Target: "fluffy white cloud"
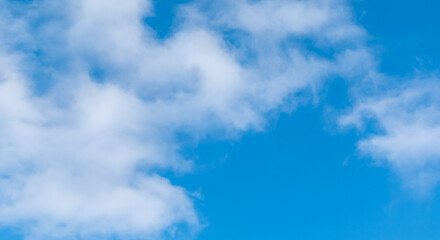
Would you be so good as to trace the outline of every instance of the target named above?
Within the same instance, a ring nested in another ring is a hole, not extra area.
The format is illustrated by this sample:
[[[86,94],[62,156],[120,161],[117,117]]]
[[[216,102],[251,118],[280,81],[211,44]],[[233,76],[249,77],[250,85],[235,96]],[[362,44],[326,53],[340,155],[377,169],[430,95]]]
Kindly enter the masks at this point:
[[[48,95],[43,97],[32,96],[22,78],[10,70],[2,72],[4,78],[0,84],[0,126],[1,138],[0,143],[2,204],[0,210],[1,221],[5,223],[30,223],[32,234],[36,236],[49,237],[67,237],[62,234],[105,234],[109,233],[150,235],[161,231],[178,222],[185,221],[197,227],[198,221],[191,202],[184,189],[171,185],[169,181],[152,173],[152,168],[161,167],[169,167],[185,170],[189,165],[168,151],[173,151],[173,144],[163,139],[165,133],[159,132],[148,122],[151,114],[143,102],[131,94],[109,84],[102,85],[94,83],[85,77],[76,79],[73,88],[68,90],[63,88],[62,93],[68,96],[67,100]]]
[[[371,62],[371,56],[361,46],[362,31],[351,22],[350,15],[345,6],[337,1],[261,1],[257,3],[242,1],[220,1],[221,9],[198,2],[189,4],[181,9],[182,22],[174,33],[164,39],[156,39],[154,31],[143,22],[143,18],[154,11],[150,2],[141,0],[112,1],[104,0],[41,1],[24,2],[1,1],[1,21],[7,23],[0,28],[1,53],[0,62],[0,223],[11,225],[20,224],[33,238],[42,239],[120,235],[126,237],[135,235],[159,238],[162,231],[172,229],[174,225],[184,223],[195,229],[199,226],[197,214],[194,210],[192,201],[186,191],[154,173],[159,167],[179,171],[190,171],[192,163],[179,155],[179,143],[174,136],[178,132],[186,132],[196,140],[208,134],[219,134],[226,137],[251,129],[263,129],[267,112],[277,111],[285,105],[293,105],[299,93],[314,94],[326,78],[338,75],[348,77],[363,73],[365,62]],[[315,48],[334,48],[331,56],[323,57],[301,44],[297,37],[311,39]],[[237,37],[228,31],[239,31]]]
[[[359,102],[350,113],[340,118],[340,123],[345,126],[352,125],[363,129],[367,123],[371,123],[376,128],[378,132],[359,142],[358,146],[360,151],[390,166],[400,174],[406,185],[422,194],[428,193],[440,181],[440,98],[438,94],[440,88],[439,79],[424,79],[405,84],[397,89],[388,92],[380,96],[372,96]]]

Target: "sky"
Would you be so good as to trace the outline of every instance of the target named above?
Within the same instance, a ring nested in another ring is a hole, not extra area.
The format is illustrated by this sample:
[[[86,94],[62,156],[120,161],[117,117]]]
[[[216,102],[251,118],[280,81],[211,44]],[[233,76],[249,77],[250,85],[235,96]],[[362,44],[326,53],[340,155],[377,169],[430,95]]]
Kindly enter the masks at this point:
[[[161,239],[204,240],[244,239],[431,240],[440,237],[440,105],[440,80],[438,69],[440,63],[438,2],[425,0],[386,1],[370,0],[217,0],[62,0],[0,0],[0,239],[22,240],[95,239],[124,240]]]

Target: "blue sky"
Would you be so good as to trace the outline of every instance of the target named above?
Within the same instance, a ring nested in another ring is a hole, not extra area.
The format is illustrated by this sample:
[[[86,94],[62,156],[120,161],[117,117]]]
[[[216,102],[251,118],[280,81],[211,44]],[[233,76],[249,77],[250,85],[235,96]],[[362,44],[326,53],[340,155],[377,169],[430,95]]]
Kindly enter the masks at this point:
[[[0,62],[0,158],[1,192],[0,207],[1,239],[220,239],[342,239],[431,240],[440,237],[440,192],[436,186],[440,178],[440,119],[438,67],[440,63],[440,34],[437,30],[439,4],[432,1],[296,1],[292,0],[256,1],[152,1],[130,0],[125,3],[97,1],[67,1],[61,6],[50,1],[0,1]]]

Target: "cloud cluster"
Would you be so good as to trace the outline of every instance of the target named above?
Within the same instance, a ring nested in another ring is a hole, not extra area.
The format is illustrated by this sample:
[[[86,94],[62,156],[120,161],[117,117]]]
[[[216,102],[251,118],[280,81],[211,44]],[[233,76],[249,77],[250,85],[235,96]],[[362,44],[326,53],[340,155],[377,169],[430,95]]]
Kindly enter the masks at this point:
[[[392,167],[401,176],[408,187],[422,194],[426,194],[433,189],[440,179],[440,98],[438,94],[440,87],[439,81],[436,77],[432,79],[419,79],[404,84],[398,88],[386,92],[378,96],[369,96],[358,103],[350,113],[340,118],[340,123],[345,126],[352,125],[362,129],[371,124],[376,129],[376,133],[360,141],[358,147],[361,152],[374,158],[380,162]]]
[[[0,15],[0,82],[0,222],[5,225],[20,226],[33,238],[42,239],[105,237],[115,235],[160,238],[161,233],[181,223],[197,229],[199,221],[188,193],[157,174],[157,170],[190,171],[193,163],[179,154],[180,143],[175,134],[185,132],[196,141],[211,133],[227,137],[252,129],[262,129],[268,113],[296,103],[298,95],[314,95],[325,79],[336,76],[351,77],[363,73],[371,57],[362,46],[363,30],[352,23],[348,8],[339,1],[218,1],[216,6],[200,0],[181,7],[175,29],[167,38],[157,38],[154,30],[145,23],[144,19],[154,13],[154,6],[147,0],[117,0],[12,1],[2,0]],[[332,50],[326,56],[319,55],[318,49]]]

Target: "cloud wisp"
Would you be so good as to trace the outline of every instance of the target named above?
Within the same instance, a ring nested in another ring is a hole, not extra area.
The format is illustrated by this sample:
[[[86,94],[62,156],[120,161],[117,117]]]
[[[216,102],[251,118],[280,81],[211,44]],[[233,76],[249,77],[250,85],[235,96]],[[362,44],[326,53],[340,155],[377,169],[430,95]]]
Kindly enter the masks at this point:
[[[340,118],[340,123],[344,126],[353,126],[363,129],[369,122],[376,126],[378,132],[360,141],[358,145],[359,149],[363,154],[373,157],[379,162],[389,166],[397,172],[404,181],[405,186],[423,195],[428,194],[436,185],[440,179],[440,100],[438,94],[440,87],[438,78],[412,80],[397,88],[375,96],[370,96],[356,104],[350,113]]]

